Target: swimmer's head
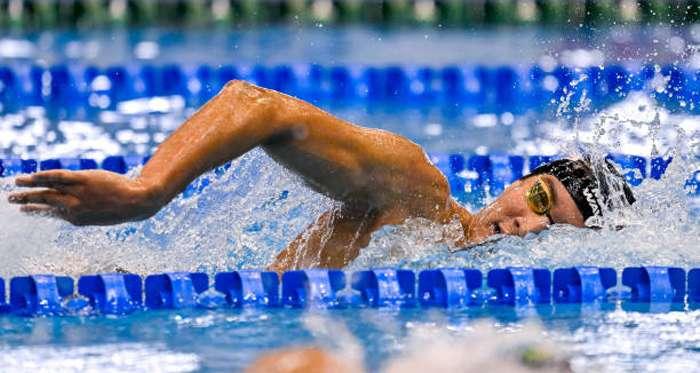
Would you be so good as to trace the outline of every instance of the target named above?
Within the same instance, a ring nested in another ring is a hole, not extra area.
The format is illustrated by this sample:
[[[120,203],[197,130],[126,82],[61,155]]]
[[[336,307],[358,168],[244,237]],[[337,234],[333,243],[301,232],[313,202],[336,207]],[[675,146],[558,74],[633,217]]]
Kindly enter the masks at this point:
[[[475,215],[469,231],[469,241],[473,243],[481,242],[491,236],[499,234],[524,236],[529,233],[535,233],[543,230],[552,224],[568,224],[580,227],[600,227],[600,219],[606,212],[634,203],[635,199],[631,189],[623,177],[608,160],[602,161],[596,168],[590,159],[561,159],[537,168],[510,186],[491,204]]]

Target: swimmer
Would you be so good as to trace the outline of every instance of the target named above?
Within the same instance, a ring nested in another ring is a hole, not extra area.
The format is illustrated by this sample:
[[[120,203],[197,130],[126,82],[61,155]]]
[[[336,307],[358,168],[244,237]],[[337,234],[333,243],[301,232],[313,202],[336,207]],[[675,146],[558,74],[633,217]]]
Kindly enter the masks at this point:
[[[586,227],[607,209],[615,205],[635,202],[630,188],[609,163],[606,168],[611,172],[593,171],[589,161],[564,159],[541,167],[509,186],[492,204],[473,215],[453,199],[445,176],[430,162],[422,148],[404,137],[383,130],[360,127],[337,118],[310,104],[286,95],[239,81],[231,81],[162,143],[137,177],[131,178],[101,170],[76,171],[54,170],[17,177],[16,184],[21,187],[42,188],[13,193],[8,197],[11,203],[20,204],[22,212],[47,214],[61,218],[75,225],[108,225],[147,219],[155,214],[199,175],[259,147],[278,163],[298,175],[310,188],[339,202],[341,207],[324,213],[281,252],[269,267],[276,271],[314,267],[340,268],[351,262],[370,241],[371,234],[384,226],[400,224],[410,218],[423,218],[445,225],[445,241],[457,249],[473,246],[497,235],[524,235],[541,231],[553,224],[568,224],[578,227]],[[455,237],[447,232],[448,224],[459,221],[462,233]]]

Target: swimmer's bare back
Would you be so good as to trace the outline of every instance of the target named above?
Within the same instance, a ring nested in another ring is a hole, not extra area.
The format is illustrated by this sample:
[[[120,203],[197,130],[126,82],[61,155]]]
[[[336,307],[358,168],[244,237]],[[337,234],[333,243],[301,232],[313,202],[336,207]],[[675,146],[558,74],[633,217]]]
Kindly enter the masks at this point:
[[[76,225],[107,225],[145,219],[155,214],[199,175],[260,146],[277,162],[298,175],[314,190],[342,203],[341,207],[324,213],[281,252],[270,267],[277,271],[314,266],[339,268],[350,262],[369,242],[371,233],[385,225],[402,223],[406,218],[419,217],[446,224],[457,216],[466,227],[471,216],[451,199],[447,180],[429,161],[421,147],[403,137],[386,131],[360,127],[337,118],[310,104],[283,94],[239,81],[232,81],[163,142],[138,176],[133,179],[105,171],[47,171],[16,178],[18,186],[46,188],[15,193],[10,196],[10,202],[21,204],[24,212],[53,214]]]

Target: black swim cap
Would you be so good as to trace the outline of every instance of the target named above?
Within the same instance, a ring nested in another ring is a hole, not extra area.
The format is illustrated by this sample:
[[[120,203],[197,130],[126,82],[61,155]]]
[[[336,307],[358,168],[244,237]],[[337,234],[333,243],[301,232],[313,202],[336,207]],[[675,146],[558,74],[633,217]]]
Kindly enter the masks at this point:
[[[586,222],[591,216],[602,216],[604,209],[611,210],[622,205],[630,205],[636,200],[630,187],[624,178],[617,170],[611,162],[605,159],[604,164],[599,167],[593,167],[590,159],[560,159],[545,165],[538,167],[525,177],[544,174],[549,174],[557,178],[564,186],[572,197]]]

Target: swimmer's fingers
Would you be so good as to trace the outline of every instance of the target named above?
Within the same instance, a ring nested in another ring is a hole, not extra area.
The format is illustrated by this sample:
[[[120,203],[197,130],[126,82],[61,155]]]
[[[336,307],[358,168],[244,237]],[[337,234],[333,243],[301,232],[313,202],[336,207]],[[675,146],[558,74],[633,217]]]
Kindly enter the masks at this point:
[[[15,185],[22,187],[36,187],[59,188],[76,184],[80,179],[79,173],[66,170],[51,170],[49,171],[44,171],[29,175],[18,176],[15,180]]]
[[[10,203],[26,205],[31,204],[36,204],[47,205],[61,209],[65,209],[74,205],[78,202],[75,197],[72,196],[53,189],[44,189],[42,190],[36,190],[14,193],[9,196],[8,200]]]
[[[21,206],[20,211],[27,214],[31,215],[35,215],[55,217],[61,217],[62,215],[60,209],[51,206],[38,204],[28,204]]]
[[[17,193],[10,197],[10,202],[21,204],[20,211],[26,214],[53,217],[63,219],[73,223],[71,216],[70,206],[74,206],[77,202],[75,197],[61,193],[57,191],[48,189],[49,190],[34,191],[22,193]]]

